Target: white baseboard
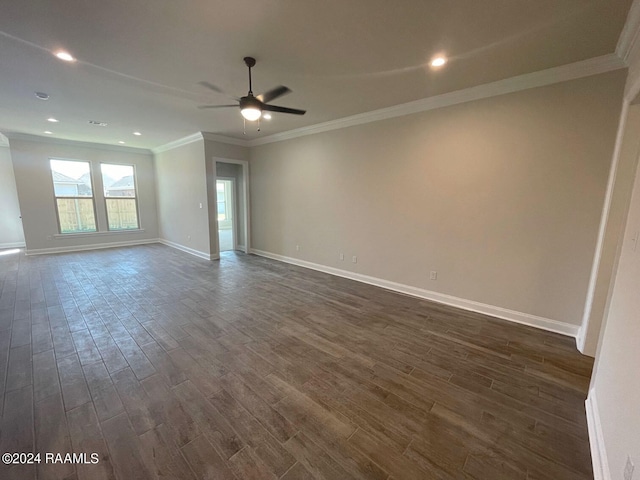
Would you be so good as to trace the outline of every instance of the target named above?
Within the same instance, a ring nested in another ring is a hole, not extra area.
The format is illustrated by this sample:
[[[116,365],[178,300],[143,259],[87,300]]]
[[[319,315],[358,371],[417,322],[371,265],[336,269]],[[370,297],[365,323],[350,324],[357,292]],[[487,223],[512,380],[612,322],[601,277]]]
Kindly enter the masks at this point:
[[[165,245],[195,256],[207,260],[216,260],[220,258],[219,255],[211,255],[205,252],[200,251],[165,239],[159,239],[158,242]]]
[[[594,480],[611,480],[604,440],[595,391],[593,387],[589,392],[588,396],[585,402],[590,446],[594,476]]]
[[[84,251],[102,249],[130,246],[158,243],[159,239],[143,239],[141,240],[137,240],[117,242],[99,243],[100,244],[83,245],[60,247],[37,249],[25,249],[25,255],[37,255],[76,252],[80,251]]]
[[[0,243],[0,249],[17,248],[23,248],[25,247],[25,243],[23,242],[15,242],[11,243]]]
[[[261,256],[311,269],[373,285],[390,290],[459,308],[546,330],[575,338],[578,332],[579,326],[559,321],[482,303],[407,285],[348,271],[268,252],[251,248],[251,253]]]

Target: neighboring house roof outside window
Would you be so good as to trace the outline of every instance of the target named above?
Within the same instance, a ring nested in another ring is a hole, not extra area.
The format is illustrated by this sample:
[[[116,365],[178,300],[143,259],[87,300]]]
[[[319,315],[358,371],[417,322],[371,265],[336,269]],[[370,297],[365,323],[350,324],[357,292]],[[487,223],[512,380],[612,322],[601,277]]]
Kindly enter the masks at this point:
[[[107,188],[105,188],[105,195],[110,196],[135,196],[135,187],[133,175],[129,175],[124,177],[117,181]]]

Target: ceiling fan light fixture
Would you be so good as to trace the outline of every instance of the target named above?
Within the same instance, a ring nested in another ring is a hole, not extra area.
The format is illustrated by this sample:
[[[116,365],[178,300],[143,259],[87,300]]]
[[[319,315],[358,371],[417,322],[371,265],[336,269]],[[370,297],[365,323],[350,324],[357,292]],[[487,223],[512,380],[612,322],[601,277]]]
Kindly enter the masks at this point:
[[[76,60],[71,54],[66,51],[61,50],[54,53],[54,54],[57,58],[66,62],[70,62],[71,63],[76,61]]]
[[[444,55],[440,55],[433,58],[430,63],[431,67],[436,68],[438,68],[443,66],[447,63],[447,59]]]
[[[262,114],[261,110],[253,106],[249,106],[242,109],[241,108],[241,113],[244,118],[249,121],[254,121],[258,120],[261,116]]]

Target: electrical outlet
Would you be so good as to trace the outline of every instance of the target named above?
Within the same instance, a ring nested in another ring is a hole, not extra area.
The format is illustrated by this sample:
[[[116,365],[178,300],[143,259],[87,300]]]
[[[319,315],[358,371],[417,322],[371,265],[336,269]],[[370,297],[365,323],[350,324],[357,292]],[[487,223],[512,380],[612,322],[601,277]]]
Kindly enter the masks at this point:
[[[430,279],[433,280],[437,280],[437,271],[431,271],[430,274]]]
[[[344,253],[340,253],[339,255],[339,259],[342,261],[344,261]]]
[[[352,256],[352,263],[357,263],[357,256]]]
[[[631,459],[628,455],[624,471],[624,480],[632,480],[634,469],[634,465]]]
[[[300,246],[298,245],[296,245],[296,251],[300,251]]]
[[[203,208],[203,204],[201,203],[199,203],[199,208],[202,209]]]

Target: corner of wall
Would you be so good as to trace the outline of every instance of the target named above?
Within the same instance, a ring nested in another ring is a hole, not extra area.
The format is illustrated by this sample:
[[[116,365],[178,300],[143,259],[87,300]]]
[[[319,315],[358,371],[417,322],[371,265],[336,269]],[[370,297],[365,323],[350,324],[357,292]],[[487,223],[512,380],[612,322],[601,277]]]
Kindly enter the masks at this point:
[[[601,422],[597,402],[595,388],[591,388],[585,403],[590,446],[591,451],[594,480],[611,480],[607,456]]]

